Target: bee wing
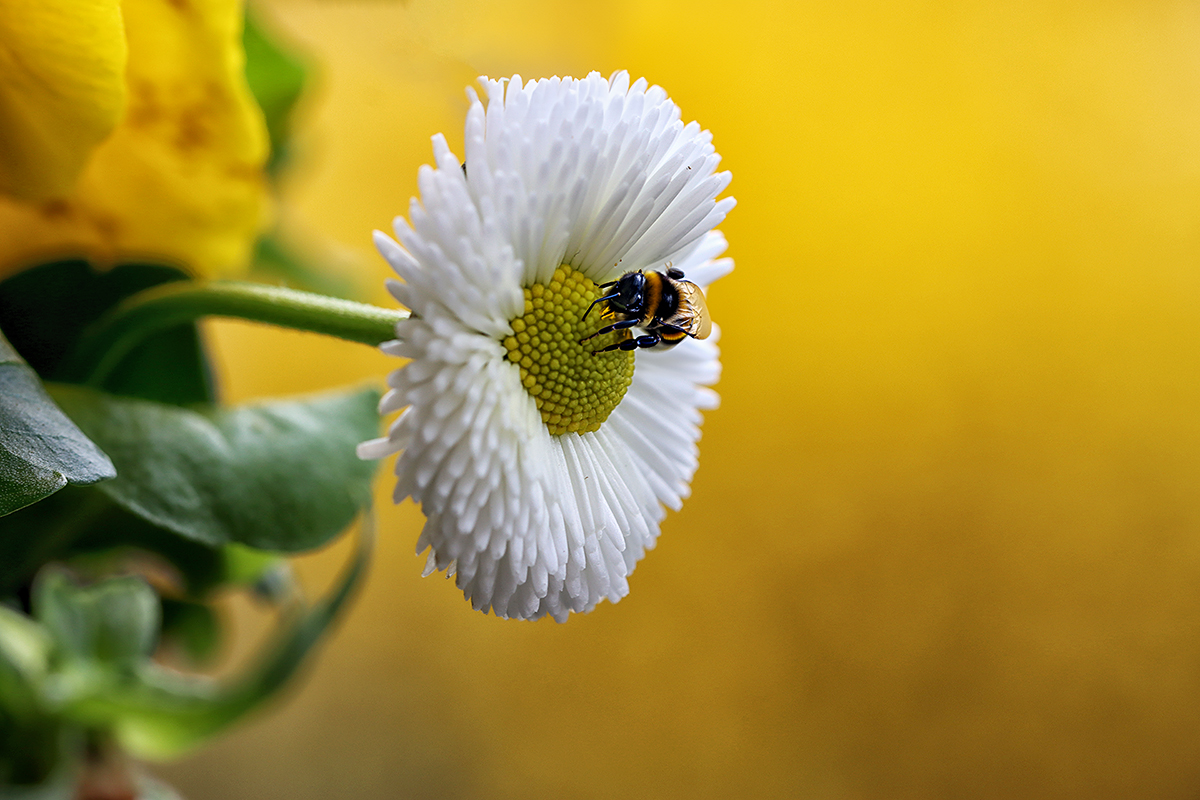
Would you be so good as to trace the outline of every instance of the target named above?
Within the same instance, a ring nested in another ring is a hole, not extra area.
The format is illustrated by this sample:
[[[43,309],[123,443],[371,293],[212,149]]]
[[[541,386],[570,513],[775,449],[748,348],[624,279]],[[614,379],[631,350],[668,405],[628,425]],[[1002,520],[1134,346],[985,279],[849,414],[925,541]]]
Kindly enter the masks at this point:
[[[703,292],[696,284],[681,280],[676,283],[680,296],[679,310],[669,323],[683,330],[689,335],[697,339],[704,339],[710,336],[712,325]]]

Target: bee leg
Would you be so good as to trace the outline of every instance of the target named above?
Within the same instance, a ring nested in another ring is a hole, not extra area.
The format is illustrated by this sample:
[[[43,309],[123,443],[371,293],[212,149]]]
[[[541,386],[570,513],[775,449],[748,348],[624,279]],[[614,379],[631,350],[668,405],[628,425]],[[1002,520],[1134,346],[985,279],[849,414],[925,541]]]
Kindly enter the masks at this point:
[[[617,292],[597,299],[591,303],[583,316],[582,315],[581,321],[586,319],[593,307],[599,303],[615,298],[618,296]],[[602,287],[608,286],[613,284],[603,284]]]
[[[590,335],[579,340],[581,343],[602,334],[609,333],[617,330],[621,330],[633,327],[639,324],[639,320],[635,319],[624,320],[602,328]]]
[[[657,333],[652,333],[619,342],[600,349],[593,352],[593,355],[603,352],[615,350],[630,351],[641,348],[648,348],[656,346],[660,342],[660,338]]]

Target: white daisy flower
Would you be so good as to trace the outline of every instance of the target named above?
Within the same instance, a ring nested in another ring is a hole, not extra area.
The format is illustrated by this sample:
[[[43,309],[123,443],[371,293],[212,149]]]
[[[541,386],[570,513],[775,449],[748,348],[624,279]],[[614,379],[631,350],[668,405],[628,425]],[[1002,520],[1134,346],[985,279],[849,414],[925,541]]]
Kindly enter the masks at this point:
[[[375,243],[402,280],[388,282],[394,297],[413,312],[382,350],[410,361],[390,374],[381,413],[403,410],[384,437],[359,446],[364,459],[397,453],[395,501],[412,497],[428,517],[416,549],[430,549],[427,571],[450,570],[473,607],[505,617],[558,619],[625,596],[634,566],[655,543],[666,508],[679,509],[697,465],[700,411],[718,405],[710,386],[719,376],[717,329],[704,341],[688,338],[674,347],[593,352],[631,337],[621,330],[579,342],[602,327],[601,304],[584,320],[589,305],[605,294],[597,288],[629,271],[678,269],[702,288],[733,269],[717,226],[735,204],[733,198],[715,199],[729,183],[708,134],[694,122],[683,125],[680,111],[661,88],[619,73],[607,80],[599,76],[531,81],[481,79],[488,105],[471,90],[465,133],[466,164],[461,164],[440,134],[432,138],[436,167],[422,166],[408,221],[395,219],[396,242],[376,231]]]

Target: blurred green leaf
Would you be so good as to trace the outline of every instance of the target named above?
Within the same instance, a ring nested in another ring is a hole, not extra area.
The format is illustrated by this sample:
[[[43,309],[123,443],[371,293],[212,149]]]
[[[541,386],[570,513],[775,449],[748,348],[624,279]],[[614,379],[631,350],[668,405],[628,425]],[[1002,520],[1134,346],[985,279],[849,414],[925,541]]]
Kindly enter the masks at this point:
[[[74,796],[70,790],[72,786],[69,774],[61,768],[62,754],[70,748],[63,746],[67,733],[59,720],[49,714],[25,719],[0,712],[0,796],[7,800],[63,800]]]
[[[280,605],[294,598],[298,588],[292,566],[288,560],[276,554],[233,543],[223,547],[224,563],[223,580],[230,584],[248,587],[258,599],[272,605]]]
[[[306,249],[290,239],[299,238],[294,232],[290,237],[281,227],[263,236],[257,242],[252,264],[255,274],[265,280],[279,280],[289,287],[345,299],[355,299],[362,293],[353,281],[347,278],[348,270],[338,268],[339,262],[329,254],[333,248],[327,243]],[[314,249],[329,258],[323,267],[319,262],[323,261],[320,255],[315,260],[310,253]]]
[[[225,579],[233,583],[252,586],[278,567],[287,563],[277,555],[234,543],[224,547],[225,567]]]
[[[273,175],[287,160],[292,110],[305,89],[307,70],[302,62],[277,44],[274,37],[262,24],[256,15],[248,9],[243,28],[243,42],[245,53],[245,74],[251,90],[263,112],[269,133],[271,152],[267,167]]]
[[[14,786],[44,784],[60,765],[63,734],[62,722],[46,704],[45,689],[54,644],[44,628],[23,614],[0,605],[0,797],[8,798]]]
[[[69,486],[55,495],[0,519],[0,597],[9,596],[28,584],[39,567],[50,560],[72,560],[93,575],[119,568],[121,561],[141,552],[160,559],[176,571],[182,582],[182,589],[189,597],[202,597],[213,588],[229,581],[227,559],[222,548],[205,545],[154,525],[118,506],[93,487]]]
[[[165,643],[177,644],[192,665],[202,665],[210,661],[216,654],[221,639],[221,628],[215,613],[207,604],[162,597],[162,639]]]
[[[28,587],[36,571],[46,562],[62,556],[80,536],[85,535],[101,518],[103,509],[113,505],[91,487],[70,485],[50,497],[0,518],[0,598],[11,598],[20,590]]]
[[[88,484],[114,477],[116,473],[110,460],[59,408],[46,392],[37,375],[0,334],[0,515],[5,515],[53,494],[69,483]]]
[[[189,275],[173,267],[149,264],[123,264],[101,272],[82,260],[71,260],[45,264],[20,272],[0,283],[0,319],[12,345],[45,380],[77,382],[84,376],[68,374],[68,359],[89,326],[122,300],[143,290],[164,283],[188,279]],[[214,394],[211,376],[195,323],[190,323],[167,329],[135,347],[100,387],[112,393],[177,404],[212,401]]]
[[[147,662],[137,681],[117,683],[82,680],[64,683],[63,708],[68,717],[79,722],[112,729],[128,751],[140,757],[161,759],[174,756],[212,736],[266,701],[285,686],[339,614],[365,574],[370,555],[373,533],[363,532],[353,562],[325,599],[310,608],[299,609],[281,625],[282,633],[264,648],[262,656],[244,673],[224,681],[178,673]]]
[[[212,546],[235,542],[266,550],[292,552],[320,547],[346,527],[368,500],[374,464],[357,459],[355,444],[376,434],[378,392],[370,390],[227,409],[195,410],[108,395],[82,387],[54,386],[55,396],[76,422],[110,454],[119,477],[97,488],[119,505],[151,523]]]
[[[78,585],[61,570],[48,569],[41,572],[36,582],[33,597],[34,614],[53,638],[59,652],[70,658],[93,662],[122,671],[130,670],[151,654],[158,636],[160,616],[158,596],[140,576],[124,576],[111,578],[90,586]]]
[[[63,550],[61,558],[77,560],[84,556],[109,561],[108,570],[113,568],[112,561],[128,558],[137,553],[144,553],[160,559],[176,570],[182,583],[182,591],[189,597],[203,597],[216,587],[228,582],[224,548],[211,546],[183,537],[172,531],[156,526],[116,504],[92,487],[89,492],[103,503],[104,512],[98,516],[85,533]]]
[[[9,714],[25,714],[38,704],[39,688],[48,670],[52,643],[46,631],[34,621],[14,610],[0,605],[0,709]]]
[[[244,586],[274,605],[290,597],[294,581],[288,561],[278,555],[234,543],[221,546],[210,546],[153,524],[119,506],[93,487],[68,487],[48,498],[0,519],[0,597],[10,596],[30,581],[40,565],[53,560],[67,561],[86,574],[101,574],[122,568],[131,559],[149,557],[159,561],[179,576],[181,593],[189,599],[202,599],[219,586]]]

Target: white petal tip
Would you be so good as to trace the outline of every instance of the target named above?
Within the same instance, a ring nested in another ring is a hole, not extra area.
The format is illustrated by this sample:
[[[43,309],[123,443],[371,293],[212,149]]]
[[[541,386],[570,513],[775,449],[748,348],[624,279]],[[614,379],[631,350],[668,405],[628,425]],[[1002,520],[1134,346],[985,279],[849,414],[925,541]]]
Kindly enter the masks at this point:
[[[362,460],[376,460],[391,455],[397,451],[394,443],[389,438],[381,438],[363,442],[357,445],[356,450],[357,457]]]

